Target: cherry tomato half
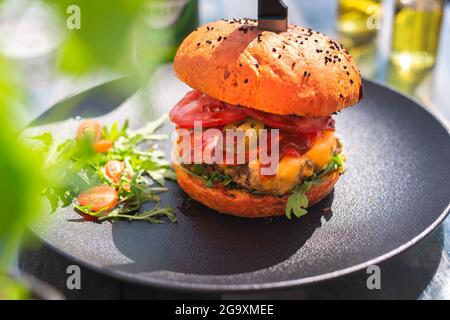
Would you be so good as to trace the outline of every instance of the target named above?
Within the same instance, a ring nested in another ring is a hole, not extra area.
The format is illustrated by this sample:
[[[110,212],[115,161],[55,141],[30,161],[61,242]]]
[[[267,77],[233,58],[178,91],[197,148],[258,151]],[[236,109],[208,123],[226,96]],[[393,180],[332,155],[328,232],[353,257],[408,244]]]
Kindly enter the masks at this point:
[[[105,166],[105,171],[109,178],[110,178],[116,183],[120,182],[120,179],[122,174],[125,169],[125,165],[122,161],[114,160],[109,160]]]
[[[107,140],[98,140],[100,141],[95,141],[92,146],[96,153],[106,153],[110,149],[113,147],[113,143],[111,141]]]
[[[77,140],[79,141],[85,138],[86,137],[90,137],[93,141],[97,141],[101,139],[102,137],[102,127],[98,121],[92,120],[88,119],[90,120],[86,120],[82,121],[77,131]]]
[[[113,209],[117,205],[118,201],[118,194],[116,190],[112,187],[107,185],[100,186],[94,187],[81,193],[78,197],[78,201],[80,205],[85,206],[89,206],[93,212],[97,212],[101,210],[108,211]]]

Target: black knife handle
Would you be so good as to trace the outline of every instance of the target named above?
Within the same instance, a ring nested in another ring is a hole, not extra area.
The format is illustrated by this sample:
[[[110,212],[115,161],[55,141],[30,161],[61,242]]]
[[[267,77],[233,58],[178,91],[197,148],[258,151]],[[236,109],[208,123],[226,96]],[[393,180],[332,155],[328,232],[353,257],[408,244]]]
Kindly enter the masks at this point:
[[[287,18],[288,12],[288,8],[285,3],[281,0],[258,0],[258,18],[273,18],[278,17],[283,19]]]

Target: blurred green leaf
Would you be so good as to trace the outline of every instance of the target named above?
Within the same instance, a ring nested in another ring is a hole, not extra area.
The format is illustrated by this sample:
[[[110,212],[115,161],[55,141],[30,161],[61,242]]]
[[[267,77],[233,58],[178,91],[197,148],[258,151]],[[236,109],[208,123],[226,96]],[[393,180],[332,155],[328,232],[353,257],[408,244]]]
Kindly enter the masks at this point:
[[[6,60],[0,56],[0,115],[0,165],[0,175],[2,179],[0,185],[0,270],[8,268],[11,258],[20,238],[23,227],[39,212],[40,196],[39,187],[42,181],[40,174],[40,157],[18,140],[18,132],[21,126],[14,109],[18,106],[20,100],[19,85],[13,81],[12,73]]]
[[[23,300],[29,298],[29,293],[27,289],[23,284],[16,281],[5,275],[0,274],[0,300]]]
[[[134,61],[135,49],[133,36],[138,25],[138,20],[142,15],[147,4],[155,0],[117,0],[113,1],[95,0],[43,0],[55,8],[64,22],[70,15],[67,11],[68,6],[77,5],[80,9],[81,29],[67,30],[68,36],[60,51],[60,65],[62,69],[71,72],[83,72],[88,71],[92,68],[107,67],[126,72],[137,71]]]

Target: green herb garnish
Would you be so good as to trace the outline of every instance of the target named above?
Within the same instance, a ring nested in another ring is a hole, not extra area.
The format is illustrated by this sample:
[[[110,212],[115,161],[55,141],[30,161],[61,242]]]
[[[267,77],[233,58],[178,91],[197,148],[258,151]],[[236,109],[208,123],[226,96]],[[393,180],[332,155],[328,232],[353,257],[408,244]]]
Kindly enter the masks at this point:
[[[103,128],[102,133],[103,139],[113,142],[113,147],[105,153],[97,153],[93,151],[92,142],[87,139],[80,140],[72,139],[66,141],[55,147],[50,147],[53,141],[50,132],[33,138],[45,144],[42,150],[47,153],[46,172],[50,182],[43,190],[43,194],[49,201],[51,205],[51,211],[55,212],[59,206],[66,207],[74,203],[80,193],[93,187],[101,185],[109,185],[118,191],[118,203],[112,210],[93,210],[87,206],[75,205],[75,208],[85,214],[96,218],[100,221],[121,219],[145,221],[153,223],[162,223],[161,217],[175,223],[176,218],[171,208],[161,208],[159,193],[168,190],[164,187],[166,179],[175,180],[175,175],[163,152],[153,142],[168,139],[166,135],[156,134],[155,131],[163,124],[167,117],[165,116],[153,122],[148,123],[143,127],[137,130],[129,130],[127,120],[121,127],[117,122]],[[122,162],[126,168],[119,179],[115,180],[108,176],[105,166],[110,160],[117,160]],[[152,209],[141,212],[142,205],[150,201],[156,203]]]
[[[344,164],[344,160],[343,155],[336,153],[326,167],[318,173],[314,175],[306,181],[305,181],[300,185],[295,188],[292,193],[289,197],[286,207],[285,214],[288,219],[292,218],[292,211],[296,217],[299,218],[302,216],[308,214],[307,209],[309,202],[306,194],[310,189],[312,185],[318,185],[324,182],[323,181],[322,178],[326,176],[332,172],[341,168]]]
[[[203,165],[199,164],[195,164],[189,169],[184,168],[188,173],[201,179],[202,179],[206,187],[211,188],[218,184],[222,185],[229,188],[233,186],[233,180],[231,176],[218,171],[207,173]]]

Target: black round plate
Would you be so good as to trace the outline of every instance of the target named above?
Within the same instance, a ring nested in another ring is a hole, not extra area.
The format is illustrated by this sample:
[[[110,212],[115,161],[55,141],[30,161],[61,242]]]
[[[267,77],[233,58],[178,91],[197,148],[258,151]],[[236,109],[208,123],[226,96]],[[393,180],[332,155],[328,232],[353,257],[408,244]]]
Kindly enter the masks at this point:
[[[397,254],[418,242],[443,221],[449,210],[450,190],[450,142],[448,130],[428,112],[411,100],[389,89],[369,81],[365,81],[365,98],[359,105],[343,111],[336,117],[337,131],[342,138],[348,159],[346,172],[336,186],[334,192],[321,203],[312,208],[307,216],[291,221],[284,218],[249,220],[219,214],[189,199],[176,183],[169,183],[170,191],[163,195],[163,203],[174,206],[179,220],[177,224],[152,225],[145,223],[122,221],[116,224],[83,222],[71,209],[63,209],[54,215],[44,215],[31,229],[48,244],[76,262],[112,276],[130,281],[167,288],[224,292],[278,288],[309,283],[340,276],[380,262]],[[133,128],[167,111],[182,97],[188,88],[175,80],[167,69],[151,86],[100,118],[104,123],[129,118]],[[35,130],[51,130],[61,138],[73,135],[77,123],[71,120],[41,126]],[[95,93],[105,90],[93,90],[89,99],[77,102],[91,107],[82,110],[95,111],[95,102],[103,99]],[[173,130],[169,123],[164,130]],[[148,101],[152,107],[145,107]]]

